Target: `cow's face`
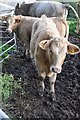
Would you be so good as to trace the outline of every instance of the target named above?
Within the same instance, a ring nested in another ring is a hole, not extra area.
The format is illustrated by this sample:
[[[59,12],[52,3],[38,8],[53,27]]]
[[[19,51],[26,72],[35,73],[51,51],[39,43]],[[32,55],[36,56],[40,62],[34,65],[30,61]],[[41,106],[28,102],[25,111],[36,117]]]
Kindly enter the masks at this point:
[[[21,23],[21,16],[12,16],[8,18],[8,26],[7,31],[10,32],[10,33],[15,31],[20,23]]]
[[[54,38],[50,40],[44,40],[39,43],[39,47],[43,48],[42,49],[47,51],[47,55],[50,63],[50,71],[57,73],[60,73],[62,69],[62,65],[65,59],[67,53],[71,54],[75,54],[79,52],[80,52],[80,51],[79,47],[68,42],[66,39],[62,38]]]

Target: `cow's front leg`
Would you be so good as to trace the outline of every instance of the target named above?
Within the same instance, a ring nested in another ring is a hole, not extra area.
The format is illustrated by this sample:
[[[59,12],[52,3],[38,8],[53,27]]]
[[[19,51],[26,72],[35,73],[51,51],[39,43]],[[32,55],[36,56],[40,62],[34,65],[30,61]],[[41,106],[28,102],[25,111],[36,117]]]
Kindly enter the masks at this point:
[[[57,74],[55,72],[52,77],[49,78],[50,85],[50,89],[52,100],[53,102],[56,98],[55,95],[55,91],[54,87],[56,79]]]
[[[43,96],[45,87],[44,80],[46,76],[46,73],[44,72],[42,72],[40,76],[41,76],[40,85],[40,93],[39,91],[40,96]]]

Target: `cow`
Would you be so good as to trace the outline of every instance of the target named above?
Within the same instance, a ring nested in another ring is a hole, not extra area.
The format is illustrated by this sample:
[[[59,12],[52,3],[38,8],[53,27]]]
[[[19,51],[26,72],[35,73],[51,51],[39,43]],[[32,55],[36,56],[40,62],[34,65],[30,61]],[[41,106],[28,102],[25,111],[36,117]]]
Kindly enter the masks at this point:
[[[30,17],[29,15],[29,17],[18,15],[20,16],[16,16],[14,15],[12,16],[7,19],[8,23],[8,26],[7,31],[10,33],[14,32],[16,36],[16,40],[22,41],[21,42],[24,46],[24,52],[23,57],[24,57],[28,54],[30,47],[30,42],[32,27],[33,23],[39,18]]]
[[[8,18],[7,19],[9,25],[8,26],[7,31],[11,33],[11,32],[15,32],[16,36],[16,38],[20,40],[24,45],[24,55],[22,56],[25,56],[28,52],[30,48],[30,42],[32,27],[33,23],[37,20],[42,19],[40,18],[39,18],[27,16],[17,15],[19,16],[14,15]],[[58,30],[59,30],[60,34],[60,35],[64,37],[65,35],[68,39],[69,31],[69,27],[67,21],[65,19],[57,17],[52,17],[47,19],[52,19],[53,23],[54,21],[56,25]],[[6,18],[5,16],[4,18]]]
[[[42,14],[44,14],[48,17],[62,17],[66,19],[68,14],[68,9],[71,8],[75,14],[77,18],[77,23],[76,30],[77,34],[80,30],[80,20],[78,15],[75,9],[69,4],[64,4],[59,2],[53,1],[35,1],[37,2],[30,3],[26,4],[28,3],[22,3],[20,6],[18,2],[17,5],[15,7],[14,14],[16,15],[20,15],[20,14],[24,16],[30,16],[37,17],[41,17]]]
[[[44,15],[42,15],[40,20],[37,21],[33,24],[31,37],[30,44],[30,52],[31,58],[34,58],[35,63],[38,70],[39,76],[42,77],[42,80],[40,81],[42,86],[42,90],[43,92],[45,88],[44,81],[46,76],[49,77],[50,85],[50,90],[52,97],[53,102],[55,99],[55,92],[54,87],[57,75],[57,74],[61,73],[62,68],[62,64],[63,64],[65,57],[66,59],[66,54],[70,54],[72,55],[76,54],[80,52],[80,50],[78,46],[73,44],[68,41],[66,37],[62,37],[61,38],[60,33],[57,28],[55,23],[50,19],[49,19]]]

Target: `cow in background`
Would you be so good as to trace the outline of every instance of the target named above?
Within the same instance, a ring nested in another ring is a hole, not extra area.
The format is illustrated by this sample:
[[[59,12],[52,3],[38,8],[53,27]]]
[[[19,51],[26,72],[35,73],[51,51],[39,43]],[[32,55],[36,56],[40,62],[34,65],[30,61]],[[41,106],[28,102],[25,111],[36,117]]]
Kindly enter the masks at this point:
[[[28,53],[30,46],[30,41],[32,29],[32,26],[35,21],[41,19],[41,18],[32,17],[28,16],[24,16],[18,15],[19,16],[14,15],[12,16],[0,16],[0,19],[6,20],[8,22],[8,26],[7,30],[9,33],[14,32],[15,32],[17,40],[20,40],[24,45],[24,53],[23,57],[24,56]],[[47,19],[50,19],[55,23],[57,28],[59,31],[61,36],[64,37],[64,36],[68,38],[69,32],[69,26],[67,22],[64,18],[56,17],[52,17]]]
[[[41,17],[42,14],[44,14],[48,17],[62,17],[66,19],[68,14],[68,9],[71,8],[73,12],[74,12],[76,17],[77,17],[77,21],[76,32],[78,33],[80,30],[80,20],[78,15],[75,9],[69,4],[63,4],[59,2],[53,1],[35,1],[37,2],[30,3],[26,4],[28,3],[22,3],[20,6],[19,3],[16,5],[14,12],[15,15],[20,15],[20,14],[24,16],[30,16],[37,17]]]
[[[19,15],[20,16],[12,16],[7,19],[8,23],[8,26],[7,31],[10,33],[14,32],[16,36],[16,40],[19,40],[24,46],[24,55],[23,55],[25,58],[26,54],[28,54],[30,47],[30,42],[32,27],[33,23],[38,19],[40,18],[29,17],[31,16],[28,17]]]

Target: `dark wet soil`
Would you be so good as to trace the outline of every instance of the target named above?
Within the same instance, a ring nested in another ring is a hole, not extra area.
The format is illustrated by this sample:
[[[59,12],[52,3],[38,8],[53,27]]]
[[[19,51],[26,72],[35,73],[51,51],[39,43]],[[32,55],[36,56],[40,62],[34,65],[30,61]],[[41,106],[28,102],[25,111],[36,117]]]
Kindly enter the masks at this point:
[[[35,65],[34,65],[29,57],[29,55],[25,58],[23,58],[21,53],[21,48],[19,48],[20,50],[20,52],[16,54],[12,54],[10,58],[3,64],[3,73],[6,73],[13,74],[14,78],[14,81],[16,81],[21,84],[21,87],[14,89],[12,94],[8,99],[6,102],[4,109],[7,114],[14,120],[23,120],[29,118],[38,118],[41,120],[45,118],[54,118],[54,120],[58,120],[56,119],[60,118],[60,120],[68,120],[70,117],[71,119],[72,120],[76,119],[74,118],[80,119],[80,54],[78,54],[73,56],[71,55],[67,55],[65,62],[64,62],[62,71],[59,75],[58,73],[57,79],[55,84],[56,100],[53,104],[51,101],[49,91],[49,86],[48,77],[45,81],[46,87],[46,91],[43,97],[40,97],[38,93],[39,91],[39,82],[41,78],[38,75]],[[70,36],[69,39],[72,43],[76,43],[75,44],[80,46],[80,39]]]

